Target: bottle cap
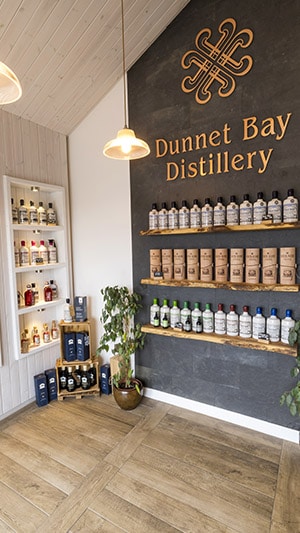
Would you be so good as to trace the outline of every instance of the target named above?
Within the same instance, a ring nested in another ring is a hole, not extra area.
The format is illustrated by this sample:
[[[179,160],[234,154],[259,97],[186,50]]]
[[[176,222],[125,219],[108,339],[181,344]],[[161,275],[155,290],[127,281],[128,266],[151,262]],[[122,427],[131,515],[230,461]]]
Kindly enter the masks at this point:
[[[182,207],[187,207],[187,201],[186,200],[182,200]]]
[[[248,306],[243,306],[243,312],[248,312],[249,308]]]
[[[171,204],[172,209],[173,208],[176,208],[177,210],[177,205],[175,201],[174,200]]]
[[[198,199],[194,199],[193,201],[193,205],[199,205]]]
[[[243,198],[244,201],[248,201],[249,199],[249,194],[245,194],[244,193]]]
[[[158,302],[158,299],[157,298],[153,298],[153,303],[155,306]]]
[[[152,210],[157,210],[157,204],[156,203],[152,203]]]
[[[40,245],[44,246],[42,245],[44,245],[44,240],[40,240]]]
[[[262,314],[262,308],[261,307],[257,307],[256,310],[256,314]]]
[[[257,195],[257,199],[263,199],[263,192],[258,192]]]
[[[22,247],[23,246],[25,246],[25,241],[23,239],[21,242]]]
[[[223,311],[223,305],[224,304],[220,303],[218,305],[218,311]]]
[[[23,206],[24,204],[24,199],[20,199],[20,205]]]
[[[166,209],[167,207],[167,206],[166,202],[162,202],[162,209]]]
[[[272,198],[278,198],[278,191],[272,191]]]
[[[69,304],[70,302],[70,298],[66,298],[66,303]]]
[[[288,191],[287,195],[290,196],[294,196],[294,189],[292,188],[293,189],[288,189]]]
[[[292,311],[289,309],[287,309],[286,312],[286,317],[287,317],[291,318],[292,314]]]
[[[222,197],[218,197],[217,200],[218,203],[223,203],[223,198]]]
[[[35,246],[36,244],[36,242],[35,241],[31,241],[31,246]]]
[[[230,306],[230,311],[235,311],[235,306],[236,305],[232,304]]]
[[[272,316],[276,316],[277,312],[277,309],[275,308],[271,308],[271,314]]]
[[[163,299],[163,303],[164,307],[166,305],[168,305],[168,300],[167,299]]]
[[[230,203],[235,203],[236,201],[236,196],[235,195],[231,195],[230,198]]]
[[[205,204],[210,204],[210,198],[205,198]]]
[[[210,310],[210,303],[206,303],[205,305],[205,309],[208,310]]]
[[[194,304],[194,309],[199,309],[199,304],[200,303],[196,302]]]
[[[50,202],[49,204],[48,202],[48,207],[51,209],[53,206],[54,205]]]
[[[184,301],[184,308],[188,308],[188,301]]]
[[[43,207],[43,202],[41,200],[39,203],[40,208],[41,207]]]
[[[34,201],[30,200],[30,206],[34,206]]]
[[[173,306],[176,306],[177,308],[177,300],[173,300]]]

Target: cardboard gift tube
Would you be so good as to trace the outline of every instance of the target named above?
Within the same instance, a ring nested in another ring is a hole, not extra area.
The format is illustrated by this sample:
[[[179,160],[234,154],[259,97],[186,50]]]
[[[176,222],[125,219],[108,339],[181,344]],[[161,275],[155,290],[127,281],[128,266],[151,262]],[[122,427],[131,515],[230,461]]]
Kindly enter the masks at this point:
[[[160,265],[161,263],[161,250],[159,249],[150,249],[149,254],[150,252],[150,264],[155,265]]]
[[[198,280],[199,278],[199,250],[197,249],[187,249],[187,279],[190,280]]]
[[[219,282],[227,281],[228,279],[228,250],[224,248],[218,248],[216,249],[215,250],[215,281],[221,281]]]
[[[230,281],[234,283],[239,283],[243,282],[244,276],[244,249],[242,248],[234,248],[230,250]]]
[[[211,249],[204,249],[204,248],[200,250],[200,280],[203,281],[212,281],[213,258],[213,250]]]
[[[277,248],[262,248],[262,282],[265,284],[277,284],[277,267],[278,269],[277,260]]]
[[[184,280],[186,276],[185,269],[185,264],[174,264],[174,279],[177,280]]]
[[[246,261],[245,262],[245,279],[246,283],[255,284],[259,283],[260,273],[260,264],[259,260],[260,254],[260,248],[247,248],[245,254]]]
[[[150,263],[150,276],[151,278],[155,278],[155,274],[162,271],[162,265],[160,264],[162,263],[153,265],[154,264]]]
[[[280,284],[291,285],[295,284],[296,280],[296,267],[297,269],[296,260],[296,247],[284,247],[280,249]]]
[[[163,265],[172,264],[173,262],[173,250],[171,249],[162,249],[161,252],[161,260]]]
[[[185,264],[185,249],[174,249],[173,254],[174,265],[177,264]]]

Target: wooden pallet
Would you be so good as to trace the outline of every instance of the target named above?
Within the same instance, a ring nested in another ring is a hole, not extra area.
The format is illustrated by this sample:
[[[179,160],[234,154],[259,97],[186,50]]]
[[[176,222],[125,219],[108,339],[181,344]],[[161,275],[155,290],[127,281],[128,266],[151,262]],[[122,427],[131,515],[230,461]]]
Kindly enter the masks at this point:
[[[81,399],[86,396],[100,395],[100,391],[99,387],[95,388],[94,388],[86,390],[76,390],[72,392],[67,392],[69,391],[58,393],[58,398],[56,398],[60,401],[62,401],[66,398],[72,398]]]

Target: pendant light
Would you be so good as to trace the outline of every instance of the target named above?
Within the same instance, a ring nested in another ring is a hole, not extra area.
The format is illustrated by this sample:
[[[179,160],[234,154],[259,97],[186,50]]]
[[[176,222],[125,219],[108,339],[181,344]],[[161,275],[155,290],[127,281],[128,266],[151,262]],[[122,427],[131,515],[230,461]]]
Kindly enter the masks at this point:
[[[115,159],[126,160],[132,160],[142,158],[146,156],[150,153],[150,149],[147,143],[140,139],[136,138],[134,131],[127,126],[127,104],[126,81],[125,56],[124,22],[124,11],[123,0],[121,0],[121,10],[122,32],[123,71],[123,87],[124,109],[124,119],[125,123],[124,128],[118,131],[116,138],[106,143],[103,150],[103,154],[107,157]]]
[[[22,93],[22,89],[20,83],[18,79],[12,70],[4,64],[5,63],[0,62],[0,105],[12,103],[16,101],[21,97]]]

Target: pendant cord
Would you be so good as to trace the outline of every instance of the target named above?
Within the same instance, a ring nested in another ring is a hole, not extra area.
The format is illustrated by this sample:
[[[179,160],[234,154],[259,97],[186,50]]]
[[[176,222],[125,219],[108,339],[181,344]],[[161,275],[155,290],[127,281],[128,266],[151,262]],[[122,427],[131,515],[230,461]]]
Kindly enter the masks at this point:
[[[123,88],[124,108],[124,116],[125,124],[124,128],[127,128],[127,104],[126,100],[127,100],[126,79],[125,57],[125,38],[124,33],[125,35],[124,28],[124,9],[123,0],[121,0],[121,9],[122,29],[122,41],[123,61]]]

